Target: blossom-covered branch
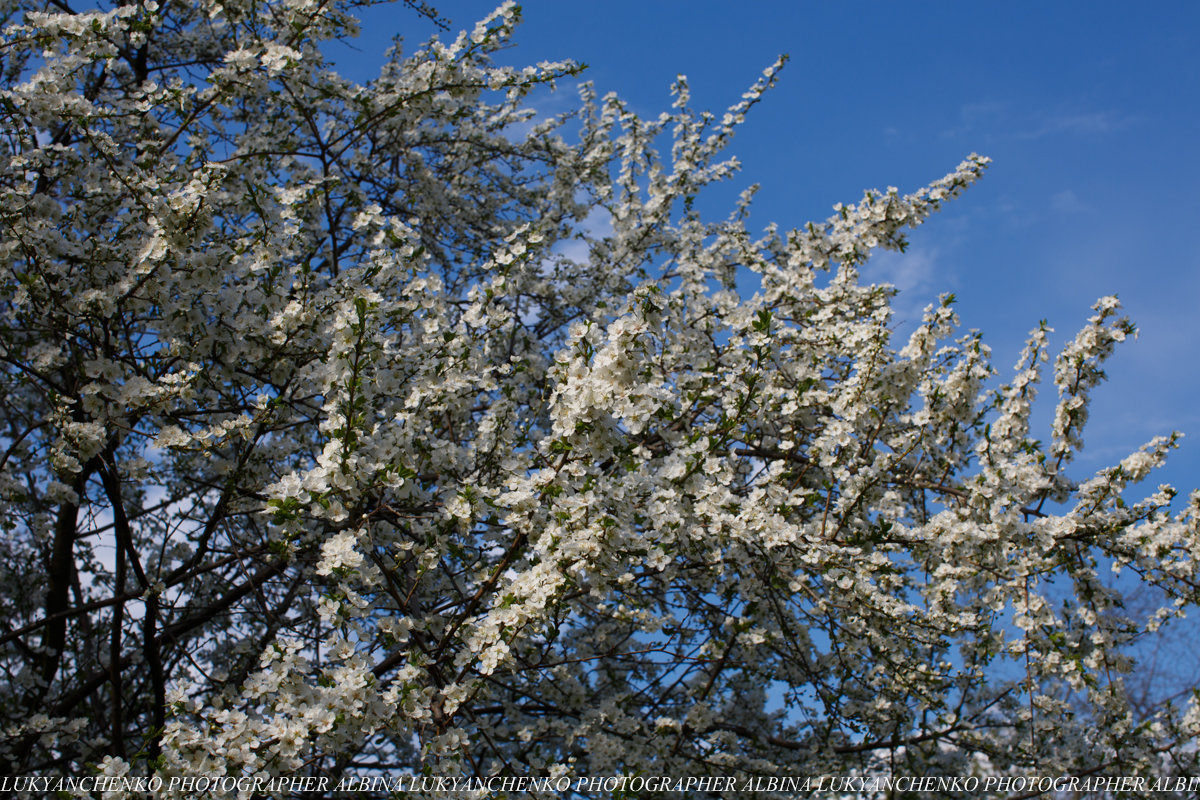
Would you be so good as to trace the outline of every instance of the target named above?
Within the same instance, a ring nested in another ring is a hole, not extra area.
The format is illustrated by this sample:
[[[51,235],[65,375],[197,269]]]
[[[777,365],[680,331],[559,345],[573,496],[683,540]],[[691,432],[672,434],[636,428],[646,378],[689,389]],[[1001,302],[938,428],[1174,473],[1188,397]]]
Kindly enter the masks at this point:
[[[490,775],[1024,774],[1034,766],[1082,776],[1113,769],[1194,774],[1200,712],[1193,698],[1134,699],[1125,682],[1144,644],[1200,600],[1200,494],[1174,505],[1173,488],[1127,497],[1167,456],[1178,436],[1170,433],[1094,476],[1071,472],[1103,363],[1135,329],[1108,297],[1052,364],[1058,404],[1044,444],[1030,421],[1050,343],[1043,323],[1005,384],[980,333],[961,334],[950,295],[931,305],[907,340],[896,341],[891,286],[863,284],[859,269],[880,248],[904,249],[908,232],[983,176],[989,160],[974,154],[925,189],[870,191],[821,222],[748,231],[749,190],[726,218],[706,219],[699,198],[738,169],[725,148],[780,75],[780,59],[723,115],[694,110],[682,77],[669,110],[650,120],[585,84],[575,113],[545,119],[527,104],[529,94],[580,72],[571,62],[517,69],[496,63],[520,16],[510,3],[462,35],[387,55],[377,78],[359,85],[336,74],[323,44],[355,33],[355,1],[205,0],[189,3],[128,2],[87,11],[13,3],[0,50],[0,297],[0,594],[0,756],[5,772],[103,771],[174,776],[401,774]],[[1137,590],[1150,592],[1152,608],[1124,603]]]

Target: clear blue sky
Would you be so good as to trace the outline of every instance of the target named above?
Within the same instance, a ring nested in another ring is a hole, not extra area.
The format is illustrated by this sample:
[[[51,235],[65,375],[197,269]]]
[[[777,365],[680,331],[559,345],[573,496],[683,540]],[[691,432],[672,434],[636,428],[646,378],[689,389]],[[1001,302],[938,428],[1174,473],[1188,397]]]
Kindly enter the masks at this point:
[[[1163,475],[1184,492],[1200,485],[1200,160],[1200,4],[1192,2],[923,2],[708,2],[704,0],[531,0],[522,4],[525,20],[504,60],[517,64],[570,58],[589,64],[587,75],[601,93],[615,91],[648,116],[669,106],[668,87],[678,72],[689,76],[695,105],[723,111],[780,52],[792,56],[778,87],[754,110],[731,147],[745,167],[722,202],[753,182],[761,184],[753,220],[789,227],[829,216],[833,202],[856,200],[864,188],[894,185],[908,192],[949,171],[972,150],[995,159],[986,179],[915,233],[908,255],[885,255],[867,274],[899,285],[901,313],[911,315],[943,290],[956,292],[964,327],[982,329],[1003,374],[1014,363],[1026,332],[1044,317],[1058,331],[1057,342],[1074,333],[1099,295],[1117,293],[1141,330],[1140,339],[1119,350],[1108,370],[1113,382],[1097,393],[1082,463],[1092,467],[1113,462],[1156,434],[1178,429],[1190,435]],[[412,48],[434,29],[402,5],[373,8],[356,53],[334,54],[346,73],[368,78],[391,35],[401,33]],[[442,0],[434,4],[455,30],[470,26],[496,4],[474,0]],[[572,86],[561,86],[564,107],[574,97]]]

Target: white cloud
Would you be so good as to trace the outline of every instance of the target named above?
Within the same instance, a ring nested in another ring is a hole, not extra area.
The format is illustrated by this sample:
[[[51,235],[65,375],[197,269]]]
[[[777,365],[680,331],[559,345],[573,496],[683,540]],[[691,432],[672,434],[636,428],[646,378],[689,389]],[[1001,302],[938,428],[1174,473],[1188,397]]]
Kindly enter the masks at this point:
[[[893,303],[894,320],[902,328],[920,321],[924,307],[935,300],[938,292],[946,290],[947,278],[946,271],[940,267],[938,260],[940,251],[937,246],[912,246],[906,252],[888,251],[878,252],[865,266],[861,273],[865,282],[892,284],[900,293]]]
[[[1077,194],[1071,189],[1067,189],[1053,195],[1051,199],[1051,208],[1055,211],[1062,213],[1080,213],[1087,212],[1092,210],[1091,206],[1079,198]]]
[[[1006,103],[995,101],[964,104],[959,109],[959,124],[954,127],[941,131],[940,135],[944,138],[953,138],[980,129],[991,130],[998,127],[998,123],[1007,113],[1008,108]]]
[[[1120,117],[1107,110],[1097,112],[1069,113],[1054,114],[1043,118],[1037,126],[1019,133],[1017,137],[1025,139],[1036,139],[1058,134],[1085,135],[1103,134],[1127,126],[1132,120]]]
[[[1133,125],[1137,119],[1106,110],[1060,112],[1032,109],[1015,110],[1007,103],[997,101],[963,104],[958,110],[958,125],[941,131],[940,135],[946,139],[971,134],[976,137],[980,135],[1029,140],[1035,140],[1058,135],[1077,136],[1106,134]]]

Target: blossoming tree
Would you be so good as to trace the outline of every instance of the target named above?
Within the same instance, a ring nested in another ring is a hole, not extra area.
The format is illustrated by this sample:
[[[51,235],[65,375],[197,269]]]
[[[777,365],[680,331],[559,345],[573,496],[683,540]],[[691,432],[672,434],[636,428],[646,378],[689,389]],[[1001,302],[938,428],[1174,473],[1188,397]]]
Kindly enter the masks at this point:
[[[861,284],[858,270],[877,248],[904,248],[906,231],[978,179],[988,160],[975,156],[916,194],[871,191],[824,222],[752,235],[745,226],[750,192],[725,220],[703,220],[694,201],[737,168],[723,153],[735,129],[775,79],[776,64],[723,117],[692,111],[682,78],[671,111],[649,120],[585,87],[577,113],[541,122],[523,104],[528,92],[578,71],[568,62],[513,69],[491,60],[517,20],[511,4],[456,39],[389,55],[376,80],[358,85],[332,71],[323,44],[355,33],[353,0],[154,0],[83,6],[5,1],[0,110],[0,523],[0,640],[0,758],[5,772],[77,772],[86,764],[144,775],[404,774],[549,775],[969,774],[1195,772],[1200,710],[1191,696],[1135,707],[1124,684],[1140,643],[1200,600],[1200,494],[1172,510],[1168,486],[1135,501],[1122,496],[1168,455],[1172,434],[1093,476],[1070,476],[1102,362],[1134,329],[1108,297],[1051,365],[1058,406],[1044,442],[1030,428],[1030,411],[1048,353],[1046,327],[1034,331],[1013,376],[997,378],[979,334],[958,335],[950,297],[931,308],[907,341],[894,341],[888,286]],[[1122,594],[1136,588],[1159,601],[1142,615],[1123,609]]]

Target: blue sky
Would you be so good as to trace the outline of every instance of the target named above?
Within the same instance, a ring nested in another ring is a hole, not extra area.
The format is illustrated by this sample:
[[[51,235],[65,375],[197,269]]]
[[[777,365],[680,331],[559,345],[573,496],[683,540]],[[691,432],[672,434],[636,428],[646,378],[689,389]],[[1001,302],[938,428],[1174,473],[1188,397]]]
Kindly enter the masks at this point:
[[[946,173],[973,150],[995,160],[984,180],[915,233],[907,255],[888,254],[868,267],[868,276],[898,284],[901,315],[913,315],[940,292],[955,291],[964,327],[982,329],[1003,375],[1016,360],[1026,332],[1045,317],[1063,341],[1084,322],[1096,297],[1116,292],[1140,328],[1140,338],[1119,350],[1107,369],[1112,381],[1097,392],[1081,465],[1090,469],[1114,462],[1156,434],[1178,429],[1190,435],[1161,476],[1186,492],[1200,483],[1200,215],[1197,135],[1200,131],[1200,4],[1185,2],[832,3],[653,0],[528,0],[513,49],[501,57],[514,64],[569,58],[584,62],[599,92],[615,91],[648,116],[669,106],[668,87],[678,72],[689,76],[695,106],[723,111],[779,53],[791,54],[778,86],[754,109],[730,149],[744,162],[741,176],[713,199],[712,214],[722,216],[738,190],[759,182],[753,221],[790,227],[828,217],[835,202],[854,202],[867,187],[913,190]],[[393,33],[403,34],[411,49],[434,29],[402,5],[372,8],[356,53],[334,54],[345,73],[368,78]],[[456,31],[489,13],[494,2],[443,0],[434,4]],[[572,103],[575,89],[564,84],[548,105]]]

